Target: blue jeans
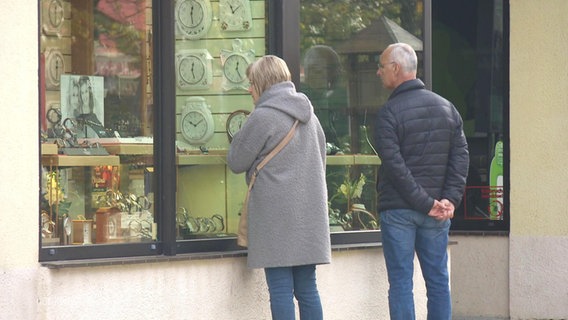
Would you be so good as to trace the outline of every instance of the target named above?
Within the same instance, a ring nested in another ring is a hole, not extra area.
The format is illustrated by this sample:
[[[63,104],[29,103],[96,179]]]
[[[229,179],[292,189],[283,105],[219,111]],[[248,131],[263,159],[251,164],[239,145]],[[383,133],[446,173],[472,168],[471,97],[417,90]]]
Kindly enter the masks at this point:
[[[323,314],[322,307],[316,283],[316,269],[315,265],[305,265],[303,266],[265,268],[265,272],[270,298],[271,311],[273,320],[295,320],[295,308],[293,299],[294,295],[298,301],[300,318],[302,320],[323,320]]]
[[[451,220],[439,221],[424,214],[409,209],[397,209],[380,212],[382,241],[388,276],[389,286],[389,308],[391,320],[408,320],[415,319],[415,315],[413,291],[414,253],[416,252],[419,261],[426,286],[427,294],[428,320],[451,320],[451,300],[447,264],[448,258],[447,254],[448,236]]]

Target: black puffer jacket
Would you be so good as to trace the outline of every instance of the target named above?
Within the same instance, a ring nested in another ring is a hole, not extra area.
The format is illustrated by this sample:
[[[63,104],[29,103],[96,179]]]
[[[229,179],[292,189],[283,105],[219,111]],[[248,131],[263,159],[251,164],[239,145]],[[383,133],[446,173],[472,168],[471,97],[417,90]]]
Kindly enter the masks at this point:
[[[378,175],[377,189],[379,196],[378,212],[393,209],[411,209],[427,214],[433,206],[434,199],[448,199],[457,207],[463,196],[469,164],[468,150],[461,117],[453,104],[442,97],[426,89],[422,80],[415,79],[403,83],[393,91],[387,102],[378,114],[375,133],[375,140],[377,151],[382,162]]]

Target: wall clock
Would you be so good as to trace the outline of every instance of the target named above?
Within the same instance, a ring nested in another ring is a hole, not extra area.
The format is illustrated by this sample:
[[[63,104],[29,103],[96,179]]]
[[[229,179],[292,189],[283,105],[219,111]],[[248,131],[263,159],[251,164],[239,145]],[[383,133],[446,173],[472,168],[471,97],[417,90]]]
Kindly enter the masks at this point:
[[[231,142],[234,136],[242,127],[246,121],[250,113],[249,111],[245,110],[237,110],[230,114],[227,120],[226,124],[226,128],[228,136],[229,142]]]
[[[57,49],[49,49],[45,51],[46,68],[45,72],[46,80],[46,87],[49,89],[55,89],[59,88],[60,82],[60,77],[64,72],[65,68],[63,54]]]
[[[64,11],[62,3],[60,0],[51,0],[47,2],[47,6],[43,8],[42,13],[42,17],[43,23],[42,27],[45,34],[50,35],[57,35],[61,31],[61,27],[63,23],[64,19]]]
[[[208,105],[203,97],[188,97],[181,114],[180,123],[180,129],[183,137],[192,145],[203,145],[211,138],[214,132],[214,123],[212,115]]]
[[[252,19],[250,1],[248,0],[220,0],[219,3],[220,17],[221,29],[224,31],[247,31],[251,29],[252,25]]]
[[[223,66],[223,90],[239,89],[248,90],[249,84],[246,75],[246,70],[248,66],[255,58],[254,50],[251,49],[247,51],[242,49],[242,40],[238,39],[233,39],[233,50],[222,49],[220,54],[221,62]]]
[[[193,90],[206,89],[211,85],[213,77],[212,72],[212,55],[205,49],[193,49],[181,51],[176,55],[176,62],[177,84],[178,88],[182,90]]]
[[[209,0],[178,0],[175,9],[175,17],[177,29],[181,35],[191,40],[196,40],[201,38],[207,34],[211,25],[212,17],[212,8]]]

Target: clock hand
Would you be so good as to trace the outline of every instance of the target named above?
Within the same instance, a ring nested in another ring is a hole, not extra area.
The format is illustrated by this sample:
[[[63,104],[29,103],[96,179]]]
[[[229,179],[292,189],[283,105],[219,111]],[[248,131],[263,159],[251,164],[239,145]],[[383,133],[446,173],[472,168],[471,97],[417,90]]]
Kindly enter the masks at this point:
[[[191,72],[194,79],[195,79],[194,68],[195,63],[193,61],[191,67]]]
[[[194,24],[193,17],[193,12],[194,8],[195,7],[191,6],[190,14],[191,22],[192,26]]]
[[[237,10],[241,7],[240,5],[233,9],[233,7],[231,4],[230,7],[233,15],[236,11]]]
[[[201,120],[197,122],[194,126],[196,126],[200,124],[200,123],[204,121],[202,118]]]

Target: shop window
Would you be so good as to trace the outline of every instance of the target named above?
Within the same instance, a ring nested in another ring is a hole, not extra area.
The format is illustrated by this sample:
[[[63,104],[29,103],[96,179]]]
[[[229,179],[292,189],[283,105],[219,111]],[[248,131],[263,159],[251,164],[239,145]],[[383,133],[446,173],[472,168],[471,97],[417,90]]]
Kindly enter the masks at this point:
[[[424,14],[422,1],[352,1],[348,2],[334,1],[301,0],[300,44],[301,60],[300,90],[309,96],[325,132],[328,145],[327,178],[331,229],[334,234],[376,230],[381,229],[377,212],[376,175],[380,161],[373,146],[374,124],[377,112],[386,101],[390,93],[382,87],[381,81],[376,75],[379,55],[389,44],[403,41],[409,43],[417,52],[419,59],[419,77],[424,75],[424,52],[423,40]]]
[[[451,0],[432,0],[432,89],[455,103],[463,118],[470,154],[470,167],[465,194],[461,205],[457,210],[452,226],[452,230],[488,230],[507,231],[509,223],[508,186],[508,138],[506,118],[508,111],[507,68],[508,64],[506,47],[508,34],[507,29],[507,3],[500,0],[459,1]]]
[[[139,245],[142,250],[131,250],[139,254],[154,254],[158,239],[158,228],[154,200],[155,190],[153,180],[154,157],[153,146],[154,125],[153,120],[152,1],[102,0],[40,0],[40,82],[41,176],[39,217],[41,234],[40,260],[50,260],[108,256],[106,248],[123,244]]]

